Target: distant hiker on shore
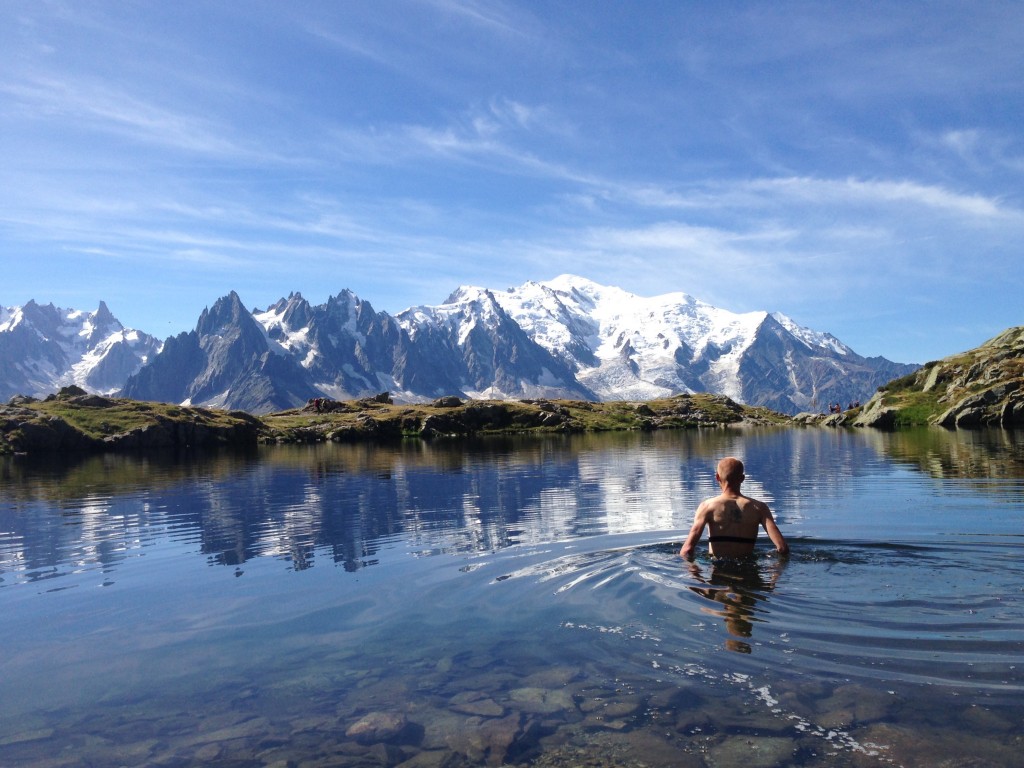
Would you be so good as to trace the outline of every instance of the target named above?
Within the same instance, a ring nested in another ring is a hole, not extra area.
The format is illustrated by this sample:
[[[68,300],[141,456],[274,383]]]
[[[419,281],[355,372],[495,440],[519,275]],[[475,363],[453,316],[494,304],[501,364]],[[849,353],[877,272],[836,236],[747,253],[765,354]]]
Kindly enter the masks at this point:
[[[743,463],[739,459],[728,457],[719,461],[715,477],[722,491],[720,495],[705,500],[698,506],[690,532],[680,551],[680,555],[688,560],[693,558],[695,549],[705,528],[709,528],[709,552],[716,557],[742,557],[753,553],[759,527],[763,527],[780,554],[788,554],[789,547],[778,527],[767,504],[744,495],[740,489],[745,476]]]

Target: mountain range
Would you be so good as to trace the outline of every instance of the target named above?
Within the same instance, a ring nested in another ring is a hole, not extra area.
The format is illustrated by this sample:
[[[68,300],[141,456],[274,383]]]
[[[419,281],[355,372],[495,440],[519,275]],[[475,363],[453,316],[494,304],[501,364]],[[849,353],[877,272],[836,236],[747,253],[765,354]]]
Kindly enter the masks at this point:
[[[58,308],[51,304],[43,305],[30,301],[21,307],[0,307],[0,396],[5,400],[16,394],[44,395],[68,385],[77,385],[90,392],[102,394],[114,394],[122,388],[126,380],[160,351],[162,345],[157,338],[136,330],[125,329],[102,301],[94,312]]]
[[[248,310],[234,291],[203,311],[194,330],[159,342],[145,333],[123,329],[103,303],[94,314],[29,304],[0,310],[0,397],[46,394],[69,382],[90,391],[134,398],[268,413],[305,404],[310,398],[353,399],[388,391],[396,401],[416,402],[449,395],[482,399],[558,398],[588,400],[644,400],[687,392],[715,392],[749,405],[765,406],[784,413],[822,410],[826,403],[865,400],[880,386],[919,367],[858,354],[830,334],[801,327],[785,315],[763,311],[738,314],[716,308],[681,292],[647,298],[571,275],[500,291],[461,286],[442,305],[411,308],[392,316],[346,290],[315,306],[295,292],[264,309]]]

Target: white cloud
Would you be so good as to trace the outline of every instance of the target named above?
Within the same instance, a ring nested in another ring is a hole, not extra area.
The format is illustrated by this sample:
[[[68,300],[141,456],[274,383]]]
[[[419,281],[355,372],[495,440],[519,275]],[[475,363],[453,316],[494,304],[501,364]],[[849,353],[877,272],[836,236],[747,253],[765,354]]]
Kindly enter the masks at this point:
[[[976,194],[962,194],[937,186],[908,181],[844,179],[822,179],[803,177],[755,180],[744,185],[751,190],[784,196],[806,202],[835,205],[850,202],[885,205],[893,203],[905,203],[922,208],[936,209],[970,218],[986,218],[1009,216],[1020,216],[1020,211],[1004,207],[1000,200]]]
[[[529,34],[523,13],[517,13],[512,6],[501,3],[482,0],[420,0],[422,4],[436,9],[449,17],[469,21],[474,25],[507,35],[524,36]]]
[[[0,92],[9,96],[20,109],[22,116],[28,120],[57,118],[78,121],[93,127],[127,136],[138,141],[181,150],[218,155],[238,155],[243,151],[208,119],[176,112],[135,97],[114,87],[84,78],[77,79],[39,77],[20,82],[0,82]]]
[[[681,254],[714,255],[719,257],[736,256],[754,249],[775,248],[791,240],[795,233],[789,230],[766,230],[747,233],[740,233],[709,227],[693,226],[676,222],[662,222],[644,228],[614,229],[599,228],[588,231],[585,241],[589,246],[620,250],[641,251],[671,251]]]
[[[970,158],[974,153],[980,139],[980,133],[977,129],[947,130],[941,137],[941,143],[958,155],[964,158]]]

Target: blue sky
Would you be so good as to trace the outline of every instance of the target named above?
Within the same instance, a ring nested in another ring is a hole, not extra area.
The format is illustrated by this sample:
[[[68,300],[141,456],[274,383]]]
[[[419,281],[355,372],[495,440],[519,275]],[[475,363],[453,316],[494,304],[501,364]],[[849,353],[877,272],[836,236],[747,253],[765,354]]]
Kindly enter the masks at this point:
[[[813,329],[831,332],[862,354],[920,363],[970,348],[1010,326],[1024,324],[1024,2],[508,2],[436,0],[210,2],[3,0],[0,14],[0,306],[46,303],[91,310],[103,299],[124,323],[163,337],[193,328],[203,308],[234,289],[248,306],[262,308],[295,290],[317,304],[347,287],[388,313],[442,301],[461,284],[501,288],[572,273],[648,296],[679,290],[731,311],[776,310]]]

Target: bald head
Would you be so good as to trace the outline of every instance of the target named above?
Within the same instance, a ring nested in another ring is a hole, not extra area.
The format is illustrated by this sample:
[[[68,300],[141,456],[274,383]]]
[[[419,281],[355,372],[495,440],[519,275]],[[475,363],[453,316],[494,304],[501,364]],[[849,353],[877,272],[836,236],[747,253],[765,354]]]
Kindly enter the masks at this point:
[[[731,487],[738,488],[744,479],[744,465],[739,459],[732,457],[727,457],[720,460],[717,466],[716,476],[720,482],[725,482]]]

